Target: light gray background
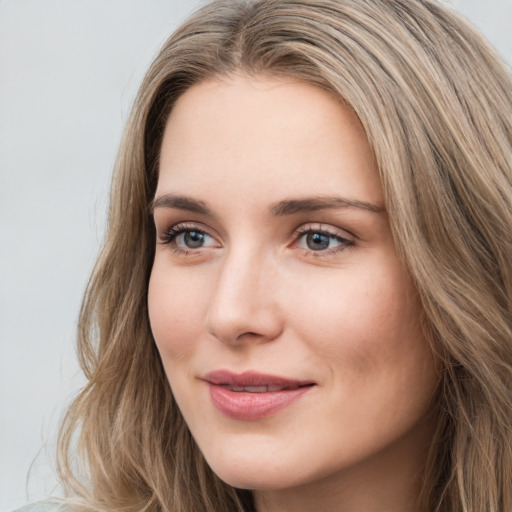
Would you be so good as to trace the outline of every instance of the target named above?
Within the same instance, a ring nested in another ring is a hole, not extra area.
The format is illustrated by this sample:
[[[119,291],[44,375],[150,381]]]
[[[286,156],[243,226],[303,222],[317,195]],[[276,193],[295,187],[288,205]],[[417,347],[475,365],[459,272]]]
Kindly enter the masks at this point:
[[[75,359],[74,342],[76,321],[82,294],[103,235],[110,175],[124,122],[144,72],[161,45],[180,22],[203,1],[197,0],[0,0],[0,510],[6,511],[58,492],[54,475],[55,432],[65,407],[82,383]],[[480,27],[508,61],[512,63],[512,0],[451,0],[454,5]]]

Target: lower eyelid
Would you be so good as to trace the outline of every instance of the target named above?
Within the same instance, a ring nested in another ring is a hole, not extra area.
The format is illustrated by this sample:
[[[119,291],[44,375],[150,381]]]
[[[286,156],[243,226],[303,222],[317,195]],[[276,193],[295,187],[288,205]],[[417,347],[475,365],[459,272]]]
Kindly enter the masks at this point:
[[[324,258],[335,257],[353,249],[355,245],[353,242],[344,239],[340,245],[322,250],[314,250],[307,248],[301,247],[297,249],[300,250],[306,258]]]

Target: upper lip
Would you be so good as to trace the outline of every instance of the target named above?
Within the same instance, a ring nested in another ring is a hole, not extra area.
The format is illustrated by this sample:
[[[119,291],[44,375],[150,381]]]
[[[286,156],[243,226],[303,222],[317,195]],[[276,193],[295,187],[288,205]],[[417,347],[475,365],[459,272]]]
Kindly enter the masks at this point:
[[[292,379],[280,376],[261,373],[254,371],[247,371],[240,373],[235,373],[228,370],[215,370],[205,375],[201,378],[211,384],[218,385],[244,387],[267,386],[274,386],[284,388],[294,388],[316,384],[312,381],[308,380]]]

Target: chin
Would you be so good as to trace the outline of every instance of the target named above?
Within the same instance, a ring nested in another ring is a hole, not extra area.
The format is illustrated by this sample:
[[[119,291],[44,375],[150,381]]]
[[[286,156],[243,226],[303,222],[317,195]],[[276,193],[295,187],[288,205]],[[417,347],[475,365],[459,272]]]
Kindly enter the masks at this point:
[[[225,471],[214,471],[217,476],[223,481],[234,488],[250,490],[274,490],[294,487],[298,483],[292,478],[283,478],[283,472],[276,476],[273,471],[268,472],[264,470],[260,472],[253,472],[245,468],[244,470],[238,471],[227,470]]]
[[[231,453],[231,457],[222,457],[207,460],[210,467],[219,478],[230,486],[241,489],[258,490],[274,490],[290,488],[308,483],[322,475],[316,475],[314,469],[305,464],[288,463],[281,457],[276,457],[275,453],[270,453],[267,458],[251,456],[241,457]]]
[[[275,471],[266,469],[264,464],[259,462],[243,460],[229,460],[223,459],[217,465],[216,461],[207,461],[210,467],[217,476],[224,482],[233,487],[243,489],[269,489],[282,486],[281,479],[276,479]]]

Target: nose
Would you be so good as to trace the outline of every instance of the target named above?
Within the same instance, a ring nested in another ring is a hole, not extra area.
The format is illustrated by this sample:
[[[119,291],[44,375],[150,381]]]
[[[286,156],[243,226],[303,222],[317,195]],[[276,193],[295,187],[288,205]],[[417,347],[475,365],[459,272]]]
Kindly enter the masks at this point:
[[[242,343],[261,343],[271,341],[279,337],[283,329],[283,317],[278,302],[276,292],[279,288],[278,269],[269,259],[255,253],[251,256],[245,251],[238,251],[227,255],[221,266],[206,317],[206,330],[221,342],[231,345],[238,345]]]

